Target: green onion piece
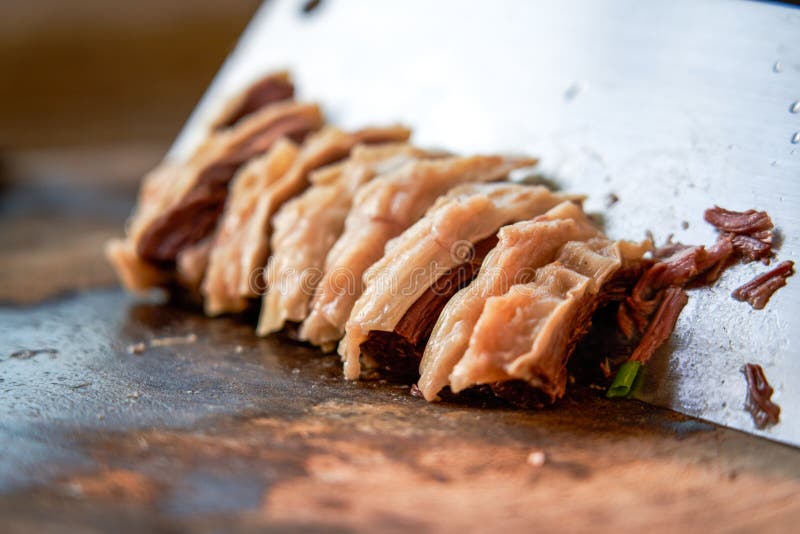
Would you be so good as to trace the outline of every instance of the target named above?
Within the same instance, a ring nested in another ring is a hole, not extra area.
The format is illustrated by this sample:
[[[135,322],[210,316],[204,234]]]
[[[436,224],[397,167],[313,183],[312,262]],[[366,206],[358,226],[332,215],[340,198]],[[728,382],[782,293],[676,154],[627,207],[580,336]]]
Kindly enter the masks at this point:
[[[632,387],[641,367],[641,362],[637,361],[627,361],[619,369],[613,381],[606,394],[606,398],[615,398],[626,397],[630,394]]]

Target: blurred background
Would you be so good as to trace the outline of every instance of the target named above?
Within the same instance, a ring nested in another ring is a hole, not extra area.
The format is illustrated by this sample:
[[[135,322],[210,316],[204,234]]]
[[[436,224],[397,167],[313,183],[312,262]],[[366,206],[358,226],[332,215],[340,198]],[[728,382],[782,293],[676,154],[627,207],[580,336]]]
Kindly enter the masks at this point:
[[[113,282],[113,276],[102,257],[102,244],[108,237],[120,234],[124,220],[131,209],[140,176],[159,161],[261,2],[257,0],[138,0],[134,2],[111,2],[104,0],[13,0],[0,3],[0,262],[0,300],[12,298],[33,301],[43,296],[41,287],[67,287],[99,280]],[[11,286],[9,273],[22,269],[31,274],[29,284]],[[69,268],[88,263],[95,266],[91,272]],[[47,276],[49,284],[37,283]]]
[[[259,0],[138,0],[134,2],[110,2],[103,0],[25,0],[0,3],[0,68],[4,81],[0,88],[0,146],[7,150],[137,142],[166,143],[173,138],[259,4]]]

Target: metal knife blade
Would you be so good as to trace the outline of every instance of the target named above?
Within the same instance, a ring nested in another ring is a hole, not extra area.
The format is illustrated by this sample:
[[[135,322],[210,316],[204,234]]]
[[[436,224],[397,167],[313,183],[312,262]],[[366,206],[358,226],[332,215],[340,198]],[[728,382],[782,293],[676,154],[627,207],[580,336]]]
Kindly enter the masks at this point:
[[[568,190],[590,194],[587,209],[604,213],[607,233],[615,237],[640,237],[649,229],[661,240],[669,234],[686,243],[712,243],[716,234],[702,219],[703,210],[715,204],[734,209],[760,208],[769,212],[782,235],[778,258],[797,260],[800,230],[800,115],[790,109],[800,97],[800,10],[782,5],[740,1],[695,0],[644,2],[633,0],[502,1],[448,0],[327,1],[305,16],[298,2],[286,0],[264,3],[172,148],[170,158],[184,158],[204,134],[209,121],[232,94],[265,71],[290,67],[305,98],[323,101],[332,121],[350,127],[399,119],[414,126],[416,142],[461,151],[521,151],[542,157],[542,171]],[[650,363],[639,399],[779,441],[800,446],[800,280],[790,279],[762,312],[730,298],[731,290],[766,268],[758,263],[731,268],[713,288],[693,290],[671,341]],[[776,392],[772,398],[783,408],[780,424],[758,431],[743,406],[747,386],[739,368],[746,362],[761,363]],[[620,200],[607,208],[610,193]]]

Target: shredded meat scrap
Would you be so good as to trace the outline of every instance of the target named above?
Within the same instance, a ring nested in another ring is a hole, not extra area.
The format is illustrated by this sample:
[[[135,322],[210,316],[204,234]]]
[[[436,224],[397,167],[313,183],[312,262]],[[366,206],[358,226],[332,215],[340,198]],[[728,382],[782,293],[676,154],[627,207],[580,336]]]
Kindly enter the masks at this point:
[[[773,389],[768,382],[762,367],[758,364],[746,363],[742,370],[745,375],[748,387],[745,407],[751,414],[754,422],[757,428],[762,429],[775,424],[779,421],[780,411],[780,407],[771,400]]]
[[[750,210],[739,212],[729,210],[716,206],[707,210],[704,215],[705,220],[717,228],[725,236],[729,237],[737,254],[749,261],[761,260],[767,263],[772,255],[772,245],[774,237],[772,220],[766,212],[762,211]]]
[[[698,246],[686,247],[676,247],[673,255],[657,262],[645,272],[633,288],[630,295],[622,302],[618,309],[618,325],[625,336],[630,339],[647,327],[649,320],[660,304],[664,289],[671,287],[683,287],[690,283],[701,279],[706,283],[710,283],[718,278],[721,269],[733,252],[733,247],[729,238],[723,236],[711,247]]]
[[[685,291],[678,287],[671,287],[665,291],[658,307],[652,319],[645,330],[641,340],[628,360],[644,363],[648,361],[659,347],[667,341],[673,332],[680,313],[688,301],[688,298]]]
[[[733,291],[732,296],[739,301],[746,301],[755,309],[759,310],[764,308],[772,295],[776,291],[781,287],[785,286],[787,282],[786,279],[794,274],[794,261],[784,261],[771,270],[758,276],[752,280]]]
[[[763,211],[749,210],[742,212],[737,212],[716,206],[707,210],[704,215],[705,220],[723,232],[726,232],[743,235],[753,235],[757,237],[766,237],[767,233],[771,231],[773,227],[771,219],[767,213]]]

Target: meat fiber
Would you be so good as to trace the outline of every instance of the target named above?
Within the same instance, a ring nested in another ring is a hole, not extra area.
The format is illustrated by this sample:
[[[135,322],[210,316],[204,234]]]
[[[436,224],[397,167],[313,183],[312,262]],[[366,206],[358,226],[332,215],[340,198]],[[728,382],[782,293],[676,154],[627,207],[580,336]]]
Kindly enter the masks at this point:
[[[464,183],[493,181],[504,177],[513,169],[534,164],[536,160],[495,156],[473,156],[469,157],[452,157],[429,161],[424,160],[407,163],[400,168],[376,178],[359,189],[354,199],[353,208],[346,218],[344,231],[326,258],[323,277],[312,300],[310,311],[299,332],[300,338],[327,349],[332,349],[345,332],[345,324],[355,302],[362,292],[362,276],[368,267],[383,256],[386,243],[417,221],[434,202],[439,197],[455,186]]]
[[[540,186],[535,187],[505,183],[490,184],[471,184],[458,187],[440,201],[420,220],[387,245],[385,255],[364,273],[364,291],[355,304],[346,325],[346,334],[338,349],[344,361],[345,378],[356,379],[360,373],[361,346],[371,331],[391,332],[411,306],[442,276],[474,256],[474,245],[497,232],[500,227],[512,222],[529,219],[544,212],[569,198]]]

